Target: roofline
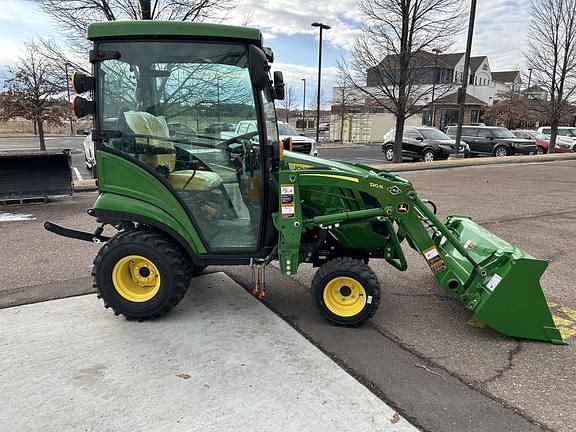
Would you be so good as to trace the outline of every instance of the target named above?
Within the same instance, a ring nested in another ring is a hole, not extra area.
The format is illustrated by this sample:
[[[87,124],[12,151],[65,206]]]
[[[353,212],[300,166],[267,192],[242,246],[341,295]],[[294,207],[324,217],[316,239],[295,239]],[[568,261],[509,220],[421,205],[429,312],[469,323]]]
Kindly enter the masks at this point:
[[[92,23],[88,25],[87,32],[87,38],[91,40],[97,40],[113,38],[146,36],[177,37],[204,37],[230,39],[248,40],[262,42],[262,33],[258,29],[247,27],[192,22],[143,20],[141,21],[112,21]]]

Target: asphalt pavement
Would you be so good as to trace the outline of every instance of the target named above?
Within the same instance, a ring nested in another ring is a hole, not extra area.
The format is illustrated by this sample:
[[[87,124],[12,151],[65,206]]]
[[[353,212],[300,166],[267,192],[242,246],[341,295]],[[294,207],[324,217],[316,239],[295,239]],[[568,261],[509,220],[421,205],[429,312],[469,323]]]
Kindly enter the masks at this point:
[[[352,329],[334,327],[322,320],[314,309],[308,290],[315,269],[303,266],[296,277],[281,276],[274,266],[269,266],[267,305],[377,395],[422,429],[428,431],[517,431],[548,430],[567,432],[576,430],[576,393],[573,389],[576,372],[574,344],[576,337],[576,295],[573,257],[576,253],[576,201],[574,197],[576,161],[554,162],[456,168],[402,173],[402,177],[412,181],[420,196],[435,201],[443,218],[449,214],[467,215],[510,242],[537,257],[547,259],[551,264],[542,279],[542,285],[558,325],[571,345],[563,346],[507,338],[479,325],[462,305],[445,297],[436,286],[428,267],[421,257],[407,248],[408,272],[400,272],[376,259],[369,263],[380,279],[383,289],[380,309],[368,325]],[[42,222],[48,220],[79,229],[93,230],[95,221],[84,212],[98,195],[87,193],[53,200],[46,204],[0,208],[0,234],[4,240],[0,255],[0,274],[4,275],[0,293],[0,308],[91,292],[90,266],[99,246],[53,236],[42,229]],[[207,268],[206,273],[223,270],[235,280],[246,286],[248,272],[246,267]],[[362,149],[337,149],[336,158],[346,160],[346,153],[371,160],[370,145]]]

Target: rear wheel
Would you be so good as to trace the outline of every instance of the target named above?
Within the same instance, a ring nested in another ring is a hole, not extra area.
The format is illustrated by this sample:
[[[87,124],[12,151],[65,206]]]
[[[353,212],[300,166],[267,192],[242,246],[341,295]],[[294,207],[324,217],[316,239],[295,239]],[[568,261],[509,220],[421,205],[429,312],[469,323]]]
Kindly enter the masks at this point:
[[[105,307],[112,309],[116,315],[123,314],[126,318],[142,320],[158,318],[176,306],[186,292],[188,285],[185,272],[186,261],[177,245],[161,234],[151,231],[139,231],[135,230],[116,236],[103,246],[95,259],[92,273],[94,286],[103,300]]]
[[[494,155],[497,157],[505,157],[509,155],[510,153],[507,147],[503,146],[498,146],[494,151]]]
[[[322,266],[313,278],[311,290],[314,301],[321,314],[332,323],[348,326],[360,325],[373,316],[379,306],[380,292],[379,282],[375,274],[362,260],[348,257],[332,259]]]
[[[426,150],[425,150],[422,157],[423,161],[427,162],[431,162],[435,160],[436,158],[435,152],[433,150],[429,149],[428,149]]]
[[[394,149],[392,145],[386,145],[384,149],[384,153],[386,161],[391,162],[393,161],[394,157]]]

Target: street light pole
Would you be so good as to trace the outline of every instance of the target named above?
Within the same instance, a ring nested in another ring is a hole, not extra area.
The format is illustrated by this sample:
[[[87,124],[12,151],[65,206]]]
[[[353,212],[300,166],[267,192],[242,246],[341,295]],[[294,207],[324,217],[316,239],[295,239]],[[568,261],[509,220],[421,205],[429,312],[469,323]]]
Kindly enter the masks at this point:
[[[432,116],[432,122],[431,126],[435,128],[435,108],[434,104],[435,98],[435,89],[437,78],[437,68],[438,56],[442,51],[436,48],[431,51],[435,53],[434,72],[434,76],[433,81],[431,106]]]
[[[68,67],[72,65],[68,62],[65,62],[66,83],[67,87],[67,92],[68,102],[70,105],[70,96],[71,98],[70,91],[70,81]],[[74,134],[73,127],[73,121],[70,115],[70,134],[72,135]],[[71,109],[70,107],[70,111],[71,113]]]
[[[529,72],[528,84],[526,94],[527,92],[527,99],[530,99],[530,88],[531,84],[532,68],[528,68]]]
[[[302,78],[301,81],[303,81],[303,106],[302,115],[303,127],[304,131],[305,131],[307,127],[305,114],[306,94],[306,78]]]
[[[323,30],[328,30],[332,28],[324,23],[314,22],[310,25],[313,27],[319,27],[319,52],[318,71],[317,94],[317,101],[316,124],[316,142],[320,141],[319,140],[319,132],[320,108],[321,86],[321,76],[322,54],[322,46]]]
[[[460,145],[464,116],[465,102],[469,77],[469,67],[470,63],[471,49],[474,27],[476,7],[476,0],[471,0],[469,22],[465,57],[464,64],[463,78],[462,85],[458,92],[459,113],[458,118],[458,122],[455,140],[455,156],[456,158],[460,157],[459,149]]]

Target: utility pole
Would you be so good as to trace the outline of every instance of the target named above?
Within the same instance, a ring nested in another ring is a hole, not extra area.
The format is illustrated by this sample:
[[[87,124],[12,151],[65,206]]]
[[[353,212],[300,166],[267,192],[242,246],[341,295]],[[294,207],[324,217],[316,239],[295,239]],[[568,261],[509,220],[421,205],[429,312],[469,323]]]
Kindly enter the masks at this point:
[[[316,141],[318,144],[319,138],[319,128],[320,113],[321,81],[321,75],[322,53],[322,46],[323,30],[328,30],[332,28],[324,23],[314,22],[310,25],[313,27],[319,27],[319,52],[318,71],[317,94],[317,102],[316,125]]]
[[[468,73],[469,69],[471,52],[471,48],[473,36],[475,18],[476,4],[476,0],[471,0],[470,13],[466,49],[462,85],[458,92],[458,96],[459,110],[457,130],[455,140],[455,152],[453,156],[456,158],[462,157],[459,151],[464,117],[465,102],[469,77]]]
[[[306,78],[302,78],[301,81],[303,81],[303,108],[302,112],[303,130],[305,131],[307,127],[305,112],[306,96]]]
[[[432,116],[431,126],[435,128],[435,108],[434,104],[435,98],[435,88],[437,80],[437,69],[438,55],[443,52],[436,48],[431,51],[435,53],[434,72],[434,74],[432,92],[431,108],[432,114],[431,118]]]
[[[67,87],[67,93],[68,101],[69,105],[71,103],[70,98],[71,98],[70,91],[70,82],[69,71],[68,67],[72,65],[69,62],[65,62],[66,83]],[[70,121],[69,119],[70,125],[70,134],[72,135],[74,134],[73,123],[72,117],[70,115]]]

